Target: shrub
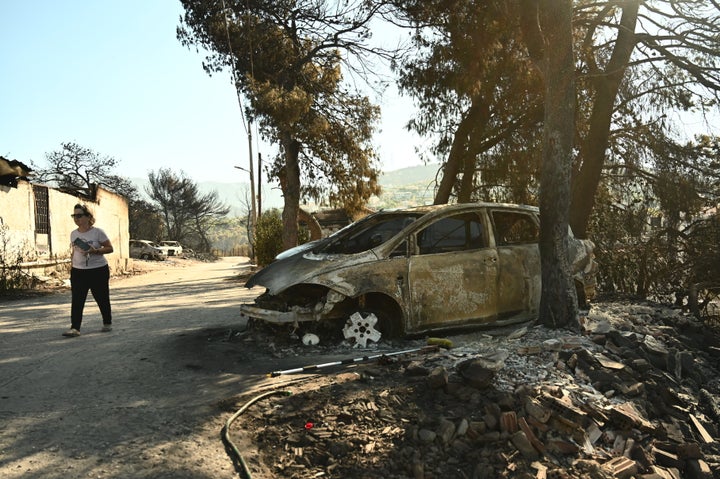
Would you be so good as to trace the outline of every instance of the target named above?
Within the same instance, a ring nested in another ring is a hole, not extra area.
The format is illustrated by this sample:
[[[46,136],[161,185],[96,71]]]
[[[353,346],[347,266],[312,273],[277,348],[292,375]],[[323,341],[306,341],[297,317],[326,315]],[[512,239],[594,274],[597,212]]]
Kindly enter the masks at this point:
[[[283,227],[281,215],[279,209],[272,209],[263,213],[258,219],[255,232],[255,251],[256,261],[259,266],[265,266],[271,262],[282,250],[282,241]]]
[[[21,265],[25,261],[21,250],[11,248],[8,233],[9,228],[5,225],[0,225],[0,295],[27,288],[32,286],[32,277],[22,270]]]

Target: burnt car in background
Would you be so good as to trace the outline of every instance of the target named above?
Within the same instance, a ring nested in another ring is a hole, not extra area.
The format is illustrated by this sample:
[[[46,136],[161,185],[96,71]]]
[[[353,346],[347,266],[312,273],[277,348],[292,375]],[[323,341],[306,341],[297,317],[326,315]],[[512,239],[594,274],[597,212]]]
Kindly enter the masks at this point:
[[[330,236],[283,252],[273,262],[250,277],[245,287],[263,286],[267,290],[252,302],[240,306],[242,315],[270,323],[300,325],[306,330],[312,330],[312,325],[333,323],[346,335],[365,345],[367,339],[376,341],[382,336],[391,337],[473,326],[497,326],[530,320],[537,316],[541,291],[541,274],[539,246],[539,209],[531,206],[491,203],[428,206],[376,212],[342,229]],[[581,301],[594,297],[596,267],[592,241],[577,239],[569,232],[569,261]]]
[[[183,248],[181,244],[177,241],[165,240],[160,242],[158,246],[167,252],[167,256],[181,256],[183,253]]]
[[[165,251],[153,242],[148,240],[136,240],[130,239],[129,248],[130,257],[148,260],[150,259],[155,260],[165,260],[167,255]]]

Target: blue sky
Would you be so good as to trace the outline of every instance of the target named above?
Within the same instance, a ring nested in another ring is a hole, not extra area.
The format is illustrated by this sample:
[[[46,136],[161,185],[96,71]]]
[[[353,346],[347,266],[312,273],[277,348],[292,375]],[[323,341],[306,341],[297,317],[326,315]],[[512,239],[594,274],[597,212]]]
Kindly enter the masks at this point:
[[[202,69],[202,55],[180,45],[175,35],[182,9],[179,0],[0,0],[0,61],[2,65],[0,80],[0,155],[26,163],[45,164],[45,154],[60,149],[61,142],[73,142],[119,160],[118,174],[129,177],[146,177],[148,172],[162,168],[181,170],[197,181],[246,181],[246,176],[232,166],[247,167],[248,157],[247,139],[229,72],[210,77]],[[412,113],[410,101],[391,96],[382,100],[383,120],[376,142],[384,171],[422,164],[413,151],[419,140],[402,128]],[[253,144],[267,158],[275,154],[270,146]]]

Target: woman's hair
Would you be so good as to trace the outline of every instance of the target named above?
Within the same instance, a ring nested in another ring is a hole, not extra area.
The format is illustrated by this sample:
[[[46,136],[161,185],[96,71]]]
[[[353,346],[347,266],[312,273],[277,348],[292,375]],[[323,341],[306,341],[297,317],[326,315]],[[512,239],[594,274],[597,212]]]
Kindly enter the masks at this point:
[[[88,217],[89,221],[88,221],[91,226],[95,224],[95,219],[93,214],[89,209],[87,206],[80,204],[76,204],[73,209],[78,209],[82,210],[84,214]]]

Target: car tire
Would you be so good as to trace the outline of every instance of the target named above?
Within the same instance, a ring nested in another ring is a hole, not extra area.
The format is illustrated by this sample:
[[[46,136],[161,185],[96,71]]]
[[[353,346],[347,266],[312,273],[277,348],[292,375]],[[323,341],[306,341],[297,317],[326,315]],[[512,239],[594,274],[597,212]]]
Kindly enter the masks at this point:
[[[373,313],[377,318],[377,322],[374,327],[374,328],[382,334],[381,340],[385,340],[396,339],[402,336],[402,328],[399,320],[395,320],[391,315],[384,311],[377,309],[362,309],[357,311],[364,318]]]
[[[140,259],[147,260],[151,257],[146,253],[144,253],[140,255]]]

